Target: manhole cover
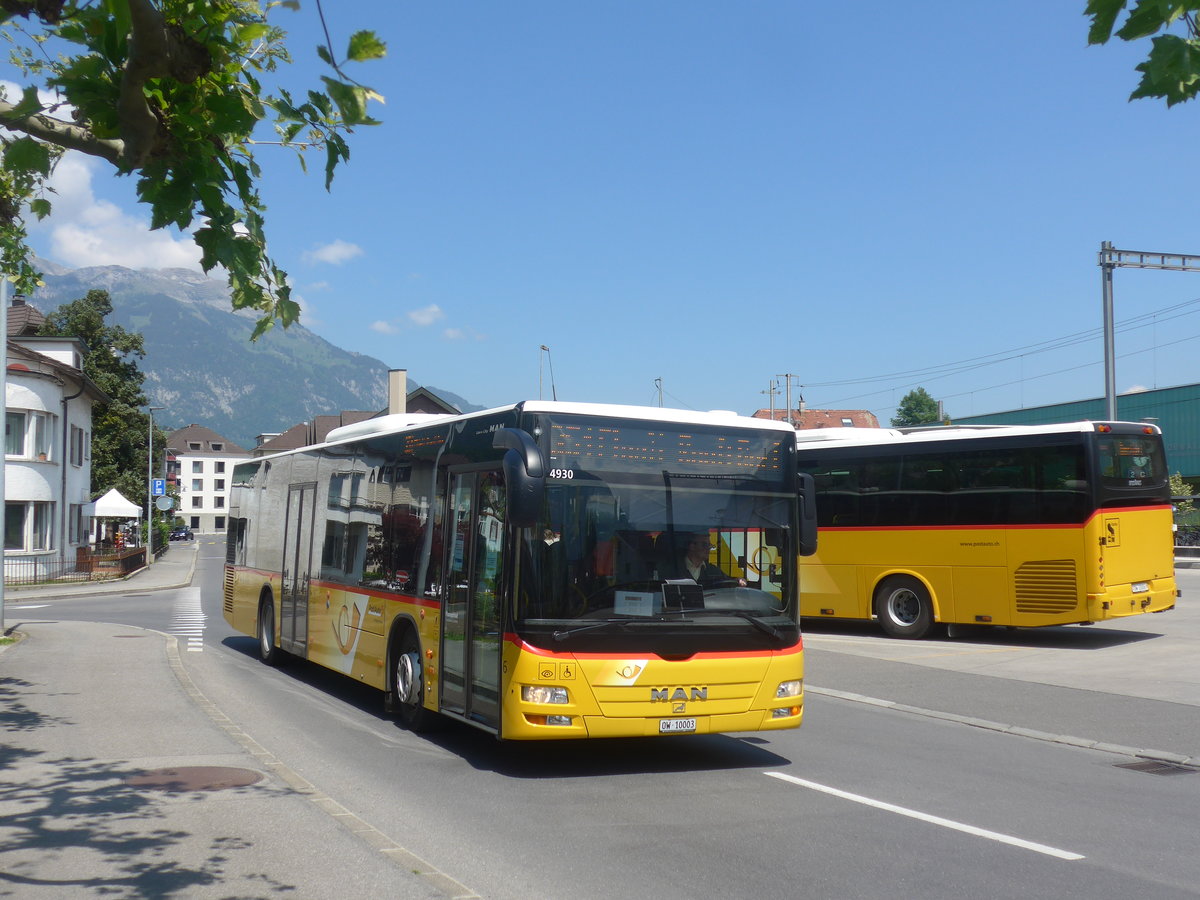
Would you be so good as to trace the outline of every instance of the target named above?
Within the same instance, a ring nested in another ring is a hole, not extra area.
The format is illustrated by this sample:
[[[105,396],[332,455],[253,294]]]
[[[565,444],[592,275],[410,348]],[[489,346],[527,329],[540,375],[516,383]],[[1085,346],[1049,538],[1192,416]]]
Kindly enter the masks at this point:
[[[262,779],[262,774],[249,769],[230,767],[195,767],[164,768],[149,771],[126,778],[124,783],[133,787],[172,792],[213,791],[253,785]]]

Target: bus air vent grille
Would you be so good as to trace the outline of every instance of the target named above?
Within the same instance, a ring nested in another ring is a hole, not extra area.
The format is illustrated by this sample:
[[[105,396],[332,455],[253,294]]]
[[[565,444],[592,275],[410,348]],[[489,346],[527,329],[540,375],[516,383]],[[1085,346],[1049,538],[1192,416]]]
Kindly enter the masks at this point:
[[[1044,560],[1027,562],[1018,567],[1015,576],[1016,608],[1019,613],[1057,614],[1073,610],[1078,605],[1079,597],[1075,560]]]
[[[234,576],[234,572],[231,568],[227,566],[224,573],[223,594],[223,605],[225,613],[232,614],[233,610]]]

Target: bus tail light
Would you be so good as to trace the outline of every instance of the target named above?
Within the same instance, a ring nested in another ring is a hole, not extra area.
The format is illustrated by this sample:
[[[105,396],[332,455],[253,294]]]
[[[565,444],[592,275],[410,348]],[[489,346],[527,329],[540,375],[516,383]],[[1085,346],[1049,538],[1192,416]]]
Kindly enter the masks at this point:
[[[800,715],[801,707],[797,706],[787,707],[772,709],[771,713],[772,719],[777,719],[788,718]]]

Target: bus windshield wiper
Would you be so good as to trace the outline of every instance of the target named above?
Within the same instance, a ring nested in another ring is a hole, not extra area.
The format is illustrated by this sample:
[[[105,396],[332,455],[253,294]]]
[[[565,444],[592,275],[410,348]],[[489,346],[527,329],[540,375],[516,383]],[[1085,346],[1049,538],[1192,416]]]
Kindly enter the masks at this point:
[[[761,618],[745,610],[725,609],[717,609],[705,609],[687,610],[684,614],[719,616],[733,616],[743,619],[765,633],[778,640],[782,639],[783,635],[776,627],[768,623]]]
[[[628,624],[629,620],[625,618],[608,618],[602,620],[563,630],[555,630],[552,634],[553,639],[560,642],[573,635],[582,632],[596,629],[610,625],[616,624],[621,625]]]

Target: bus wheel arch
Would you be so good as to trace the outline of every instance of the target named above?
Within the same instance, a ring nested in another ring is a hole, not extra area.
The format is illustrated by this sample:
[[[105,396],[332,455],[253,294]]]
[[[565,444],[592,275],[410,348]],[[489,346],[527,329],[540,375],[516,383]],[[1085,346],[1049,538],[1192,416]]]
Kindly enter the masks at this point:
[[[395,715],[402,725],[409,730],[416,732],[431,730],[436,715],[424,707],[425,691],[424,667],[420,649],[420,642],[416,626],[410,618],[402,617],[393,626],[388,643],[388,673],[385,700],[385,710]]]
[[[275,644],[275,605],[270,587],[264,587],[260,594],[257,617],[257,625],[259,652],[260,659],[265,665],[276,666],[281,660],[283,651]]]
[[[936,622],[932,593],[925,583],[912,575],[892,574],[881,580],[874,591],[873,608],[880,626],[889,636],[901,638],[918,639],[928,636]]]

